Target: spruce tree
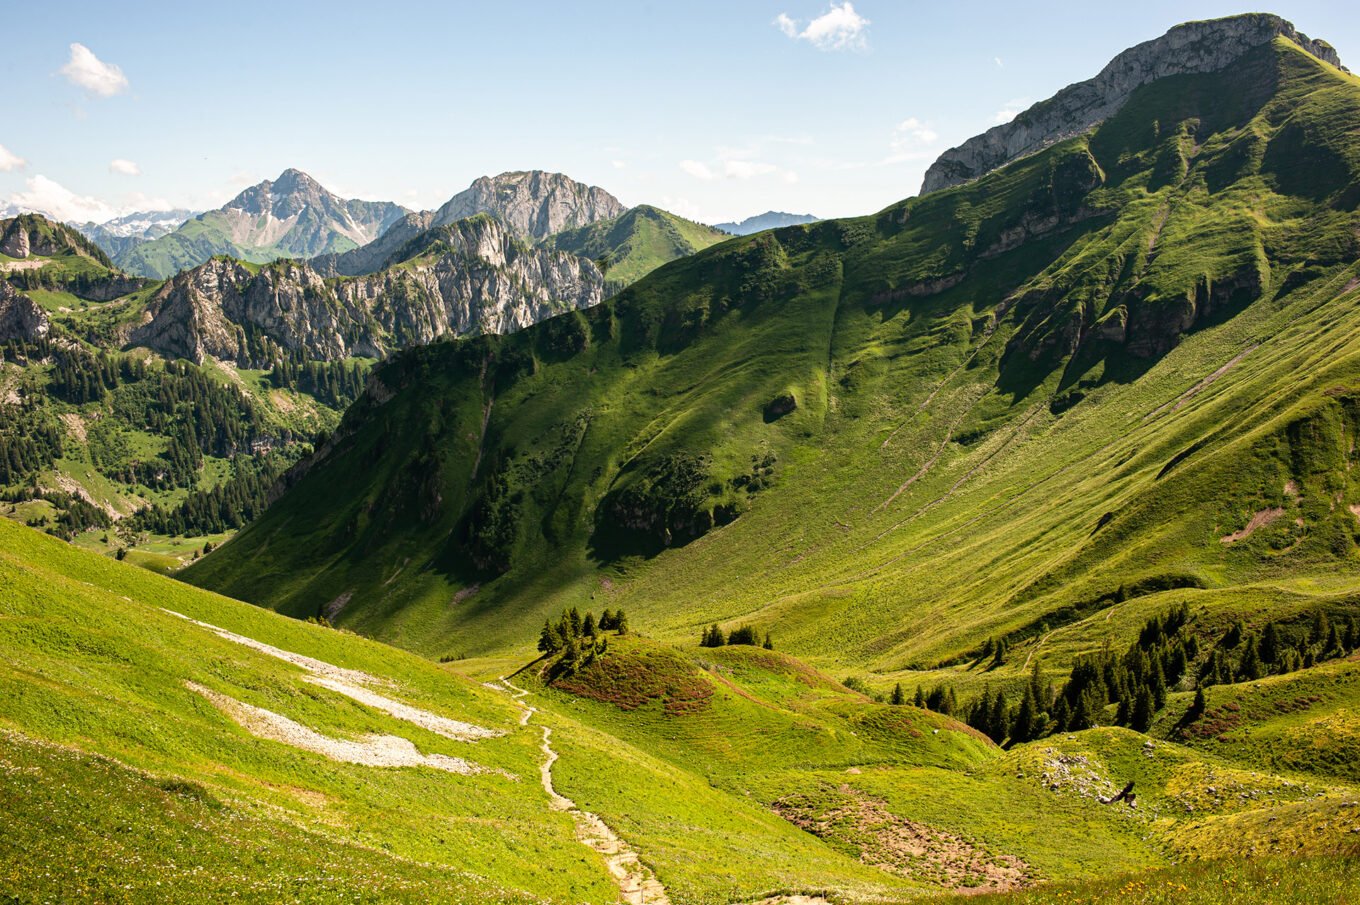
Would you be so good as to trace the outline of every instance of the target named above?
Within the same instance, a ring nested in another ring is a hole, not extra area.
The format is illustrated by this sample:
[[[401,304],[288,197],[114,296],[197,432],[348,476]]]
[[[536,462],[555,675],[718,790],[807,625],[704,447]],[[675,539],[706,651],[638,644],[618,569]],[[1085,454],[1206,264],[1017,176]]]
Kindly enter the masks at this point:
[[[1008,735],[1009,727],[1009,713],[1004,690],[999,690],[992,701],[991,710],[988,716],[986,733],[998,744],[1003,743]]]
[[[1262,632],[1258,652],[1262,662],[1270,666],[1275,666],[1279,659],[1281,651],[1281,644],[1277,626],[1275,622],[1271,621],[1267,623]]]
[[[545,619],[538,643],[538,650],[543,653],[550,655],[556,652],[558,648],[558,641],[557,632],[551,624],[549,620]]]
[[[1254,637],[1249,637],[1244,645],[1236,676],[1239,681],[1248,681],[1260,679],[1263,675],[1263,670],[1260,661],[1256,642]]]
[[[899,681],[895,685],[891,695],[890,702],[892,705],[899,706],[905,704],[905,694]]]
[[[1204,714],[1207,708],[1207,703],[1203,686],[1197,688],[1195,697],[1191,707],[1187,713],[1187,721],[1192,721],[1196,720]]]
[[[1026,686],[1009,733],[1012,743],[1021,743],[1033,740],[1038,735],[1038,703],[1036,697],[1035,684],[1032,682]]]
[[[1155,714],[1151,689],[1146,685],[1142,685],[1138,689],[1131,712],[1130,723],[1131,727],[1145,733],[1151,726]]]

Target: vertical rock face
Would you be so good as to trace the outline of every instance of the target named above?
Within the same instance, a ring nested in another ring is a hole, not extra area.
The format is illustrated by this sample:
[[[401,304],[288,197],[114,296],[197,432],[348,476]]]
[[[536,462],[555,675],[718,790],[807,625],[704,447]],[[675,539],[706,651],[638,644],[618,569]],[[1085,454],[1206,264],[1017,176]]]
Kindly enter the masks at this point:
[[[50,321],[45,311],[27,296],[19,292],[5,280],[0,279],[0,340],[16,339],[27,342],[34,342],[48,334],[50,327]]]
[[[538,240],[561,231],[620,216],[627,209],[614,196],[600,188],[579,183],[562,174],[539,171],[524,171],[479,178],[467,189],[455,196],[435,213],[434,225],[443,225],[480,213],[492,213],[522,237]]]
[[[1094,78],[1068,86],[1051,98],[1033,106],[1008,123],[999,125],[942,154],[927,171],[921,194],[964,183],[1051,144],[1082,133],[1117,112],[1136,89],[1166,76],[1211,72],[1222,69],[1251,50],[1281,36],[1327,63],[1340,67],[1339,55],[1326,41],[1309,39],[1283,18],[1267,14],[1250,14],[1178,25],[1159,38],[1135,46],[1119,54]]]
[[[355,355],[381,357],[407,345],[428,343],[443,336],[508,332],[564,312],[600,303],[603,293],[603,276],[593,262],[567,254],[529,247],[491,217],[478,217],[427,231],[400,250],[401,266],[354,278],[329,280],[306,263],[283,261],[254,271],[235,261],[217,258],[169,280],[149,303],[141,323],[127,337],[132,345],[147,346],[169,356],[201,361],[207,356],[241,361],[248,353],[247,334],[263,335],[287,349],[303,350],[309,358],[333,360]]]

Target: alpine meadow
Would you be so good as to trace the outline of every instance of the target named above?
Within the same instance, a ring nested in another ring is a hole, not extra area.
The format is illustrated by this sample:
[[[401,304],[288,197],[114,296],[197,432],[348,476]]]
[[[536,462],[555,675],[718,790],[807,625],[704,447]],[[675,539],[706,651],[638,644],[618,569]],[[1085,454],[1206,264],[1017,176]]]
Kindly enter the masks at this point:
[[[96,10],[121,67],[48,12],[16,28],[54,77],[25,75],[49,120],[16,115],[0,127],[0,188],[23,185],[0,208],[0,872],[3,902],[404,902],[719,905],[1346,903],[1360,899],[1360,87],[1338,49],[1268,12],[1190,21],[1087,16],[1082,33],[1126,47],[1089,79],[1058,49],[968,64],[956,103],[988,78],[1028,89],[1037,57],[1063,88],[948,149],[953,100],[911,119],[863,79],[908,65],[906,13],[866,1],[706,10],[754,20],[695,48],[677,11],[527,7],[514,17],[453,3],[394,57],[384,14],[366,10],[372,36],[278,11],[265,56],[221,42],[246,91],[267,74],[304,130],[273,116],[218,141],[185,118],[182,153],[147,143],[162,51],[214,24]],[[816,80],[861,79],[850,114],[897,117],[890,156],[874,164],[832,158],[855,139],[821,128]],[[114,160],[103,185],[146,179],[148,192],[77,196],[38,171],[82,182],[68,143],[113,104],[124,120],[87,149]],[[339,108],[323,90],[294,111],[300,52],[339,61],[371,36],[368,80]],[[459,93],[464,63],[416,49],[455,31],[502,108]],[[761,66],[773,82],[806,68],[806,104],[736,91]],[[995,10],[997,21],[941,38],[1002,47],[1024,12]],[[905,167],[922,190],[869,214],[839,215],[867,187],[902,199]],[[532,157],[617,177],[620,193],[523,162]],[[597,27],[628,49],[615,61],[577,53]],[[307,157],[343,194],[291,165],[271,180],[277,153]],[[952,89],[947,72],[933,85],[896,85],[911,103]],[[426,180],[398,202],[341,197]],[[657,73],[690,58],[692,84],[662,88]],[[226,62],[205,58],[180,87],[205,86]],[[613,95],[572,95],[600,67]],[[460,142],[440,131],[447,116],[480,123]],[[381,112],[382,134],[343,134]],[[934,67],[965,63],[923,48]],[[749,41],[752,60],[720,56]]]

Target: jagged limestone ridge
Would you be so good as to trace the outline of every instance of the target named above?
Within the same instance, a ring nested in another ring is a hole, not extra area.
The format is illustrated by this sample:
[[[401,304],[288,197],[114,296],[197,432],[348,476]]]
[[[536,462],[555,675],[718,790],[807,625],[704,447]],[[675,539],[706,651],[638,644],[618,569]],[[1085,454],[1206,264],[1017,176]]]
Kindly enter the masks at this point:
[[[920,192],[924,194],[968,182],[1009,162],[1087,130],[1118,112],[1136,88],[1166,76],[1219,71],[1252,49],[1282,36],[1330,65],[1342,66],[1336,50],[1325,41],[1309,39],[1289,22],[1272,14],[1255,13],[1178,25],[1159,38],[1136,45],[1118,54],[1093,78],[1066,87],[1051,98],[1034,105],[1011,120],[944,152],[928,169]]]

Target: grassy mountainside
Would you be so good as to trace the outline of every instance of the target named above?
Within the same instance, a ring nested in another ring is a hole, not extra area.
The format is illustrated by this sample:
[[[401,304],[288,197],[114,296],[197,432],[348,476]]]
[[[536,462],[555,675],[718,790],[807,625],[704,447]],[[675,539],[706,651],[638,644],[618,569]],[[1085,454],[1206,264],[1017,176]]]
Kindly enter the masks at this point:
[[[544,244],[552,248],[586,257],[597,262],[606,273],[607,286],[616,291],[630,285],[663,264],[695,253],[730,237],[716,228],[690,221],[655,207],[640,205],[613,219],[561,232],[546,239]]]
[[[532,713],[509,696],[428,661],[334,629],[300,623],[81,550],[0,520],[0,800],[8,820],[0,860],[0,895],[80,901],[145,898],[340,901],[615,902],[620,894],[602,856],[581,843],[590,833],[575,807],[562,808],[539,781],[547,749],[554,791],[602,819],[677,905],[756,901],[777,894],[823,894],[833,901],[934,902],[942,890],[995,890],[1042,880],[1072,881],[1239,850],[1244,839],[1264,852],[1306,854],[1334,851],[1357,818],[1354,785],[1325,777],[1249,771],[1219,757],[1118,729],[1091,730],[1003,751],[979,734],[937,713],[876,702],[782,653],[750,647],[709,649],[609,634],[606,648],[572,668],[556,657],[533,662],[512,677]],[[1345,864],[1318,860],[1307,873],[1314,887],[1334,891],[1355,880]],[[1139,784],[1139,810],[1097,801],[1130,778]],[[374,754],[373,736],[392,736],[377,749],[398,763],[354,763],[356,748]],[[1213,877],[1213,869],[1190,868],[1175,878]]]
[[[1107,638],[1124,645],[1149,616],[1185,600],[1210,622],[1326,607],[1345,611],[1357,588],[1353,475],[1357,191],[1360,82],[1281,41],[1214,75],[1169,78],[1146,87],[1104,125],[966,186],[901,203],[871,217],[812,224],[734,240],[660,269],[606,304],[519,333],[412,351],[382,368],[379,387],[351,409],[336,437],[266,516],[188,573],[192,581],[306,617],[334,600],[341,624],[432,654],[525,650],[545,615],[595,598],[626,609],[658,636],[689,639],[708,621],[773,625],[785,648],[820,662],[871,670],[884,681],[946,674],[976,689],[984,677],[961,669],[988,636],[1006,639],[1013,656],[990,679],[1019,677],[1032,658],[1054,671]]]
[[[7,816],[0,879],[4,895],[94,900],[164,896],[180,900],[236,896],[275,902],[285,892],[311,901],[426,900],[431,893],[460,901],[609,900],[614,892],[599,861],[585,858],[566,816],[552,812],[537,781],[537,739],[516,729],[517,712],[510,699],[422,660],[334,630],[300,624],[80,550],[0,520],[0,689],[7,704],[0,718],[0,795]],[[379,767],[331,761],[319,754],[252,734],[214,701],[233,700],[282,714],[325,736],[356,740],[373,733],[408,739],[421,754],[463,758],[485,769],[469,775],[424,767]],[[309,671],[181,617],[186,616],[278,648],[379,677],[372,690],[426,711],[508,734],[472,742],[453,740],[307,680]],[[33,864],[64,865],[44,877]]]

